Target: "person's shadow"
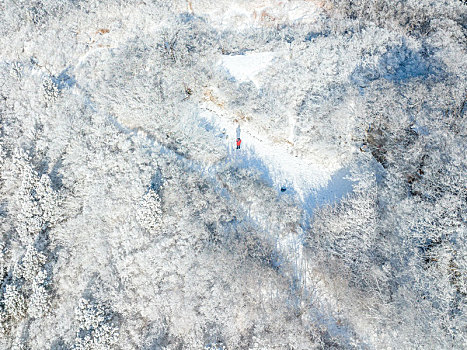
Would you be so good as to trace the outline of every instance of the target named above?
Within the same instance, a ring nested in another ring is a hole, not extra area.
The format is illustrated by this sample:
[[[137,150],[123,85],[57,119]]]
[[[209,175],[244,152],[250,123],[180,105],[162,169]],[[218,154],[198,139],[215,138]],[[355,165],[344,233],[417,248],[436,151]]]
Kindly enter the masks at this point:
[[[236,137],[237,139],[240,138],[241,130],[240,126],[239,124],[236,130]]]

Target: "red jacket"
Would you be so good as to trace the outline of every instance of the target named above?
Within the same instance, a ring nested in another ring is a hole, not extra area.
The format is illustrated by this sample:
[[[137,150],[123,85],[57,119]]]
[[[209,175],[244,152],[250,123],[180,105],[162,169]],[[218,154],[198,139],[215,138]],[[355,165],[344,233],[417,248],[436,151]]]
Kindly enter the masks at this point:
[[[237,146],[240,146],[241,142],[242,142],[240,138],[237,138],[236,143]]]

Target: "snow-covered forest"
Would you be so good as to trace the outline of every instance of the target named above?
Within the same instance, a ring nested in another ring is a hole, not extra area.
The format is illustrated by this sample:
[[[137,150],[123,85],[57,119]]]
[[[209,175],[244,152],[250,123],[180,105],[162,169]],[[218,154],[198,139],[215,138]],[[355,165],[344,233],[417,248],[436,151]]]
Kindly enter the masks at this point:
[[[0,0],[0,349],[200,349],[292,349],[462,349],[467,343],[467,2],[457,0],[46,0]]]

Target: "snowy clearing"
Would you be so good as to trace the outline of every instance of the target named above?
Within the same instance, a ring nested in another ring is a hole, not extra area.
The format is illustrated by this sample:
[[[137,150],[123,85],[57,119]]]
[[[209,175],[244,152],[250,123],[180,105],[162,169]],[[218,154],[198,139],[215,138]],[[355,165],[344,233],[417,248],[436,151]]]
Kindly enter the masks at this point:
[[[262,53],[253,52],[251,53],[247,53],[243,55],[223,55],[223,56],[219,64],[223,66],[232,77],[239,82],[251,81],[258,87],[260,87],[260,81],[257,77],[259,73],[268,67],[273,61],[277,54],[272,52],[260,52]]]
[[[225,130],[225,146],[237,157],[245,158],[248,166],[249,156],[259,157],[268,169],[268,175],[272,180],[275,188],[279,188],[285,186],[297,193],[302,200],[312,191],[326,186],[332,176],[339,168],[339,164],[334,161],[326,162],[325,158],[321,160],[314,158],[310,159],[294,156],[291,151],[291,147],[285,142],[275,142],[270,140],[268,135],[262,134],[249,127],[248,122],[243,122],[239,124],[232,123],[226,112],[221,110],[210,104],[201,114],[201,116],[212,122],[220,130]],[[237,129],[240,124],[241,130],[241,137],[242,141],[241,150],[235,150],[235,140],[237,136]],[[250,163],[254,167],[254,161]]]

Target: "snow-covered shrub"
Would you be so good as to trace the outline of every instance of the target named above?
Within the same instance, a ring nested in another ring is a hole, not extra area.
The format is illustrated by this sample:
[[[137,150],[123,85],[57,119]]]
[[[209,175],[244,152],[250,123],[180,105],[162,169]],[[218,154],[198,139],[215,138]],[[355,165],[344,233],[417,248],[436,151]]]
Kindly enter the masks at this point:
[[[79,328],[76,334],[75,341],[73,349],[82,350],[104,350],[112,348],[118,340],[119,334],[117,326],[112,321],[113,316],[109,310],[103,306],[85,298],[81,298],[75,311],[75,318],[78,323]]]
[[[1,241],[0,244],[0,280],[4,280],[3,279],[7,272],[8,264],[6,257],[7,250],[5,242]]]
[[[227,347],[221,342],[217,342],[219,343],[211,344],[206,345],[204,349],[207,350],[227,350]]]
[[[47,276],[46,271],[42,269],[38,274],[33,282],[32,287],[31,293],[28,299],[28,316],[35,318],[39,318],[45,315],[50,309],[50,298],[51,300],[50,292],[44,285],[45,280]]]
[[[10,201],[9,208],[10,215],[15,217],[15,225],[20,237],[19,238],[25,242],[31,242],[31,238],[41,231],[43,223],[40,210],[37,204],[32,198],[32,194],[37,183],[37,174],[29,162],[31,160],[28,154],[21,148],[15,150],[12,158],[4,172],[5,182],[4,191],[10,195],[12,200]]]
[[[5,286],[5,290],[3,294],[3,299],[2,301],[6,314],[11,317],[15,320],[20,320],[25,315],[27,308],[27,303],[24,296],[16,285],[12,284],[8,284]]]
[[[57,84],[50,78],[45,78],[43,82],[44,94],[45,99],[49,101],[53,101],[57,99],[58,98],[60,94],[60,90]]]
[[[13,222],[16,230],[19,234],[19,239],[26,245],[32,244],[38,234],[54,226],[59,221],[62,216],[61,201],[59,193],[53,190],[49,174],[43,174],[40,176],[33,166],[33,160],[31,156],[21,148],[16,148],[11,159],[4,171],[4,176],[5,182],[4,191],[9,194],[11,199],[8,204],[9,218],[15,218]]]
[[[32,283],[38,275],[46,261],[46,256],[36,250],[34,246],[31,245],[27,247],[26,251],[17,267],[14,272],[17,272],[16,278],[24,278],[27,283]]]
[[[353,178],[357,181],[352,195],[343,199],[338,205],[323,208],[316,213],[310,237],[310,245],[326,252],[326,256],[338,258],[346,268],[350,269],[353,273],[346,272],[356,277],[353,283],[361,286],[363,281],[358,280],[359,276],[363,276],[371,269],[372,263],[369,259],[370,253],[376,251],[375,241],[378,236],[377,221],[377,191],[375,178],[369,169],[353,169]]]
[[[163,213],[162,212],[160,199],[157,193],[151,188],[143,197],[137,209],[137,219],[140,225],[144,228],[149,232],[157,232],[157,229],[161,226]]]
[[[35,188],[34,198],[39,204],[43,221],[47,224],[48,227],[53,227],[62,217],[62,211],[60,205],[60,197],[58,193],[53,190],[50,176],[47,174],[42,174]]]
[[[451,22],[453,30],[462,23],[462,19],[465,14],[465,9],[463,9],[462,1],[454,1],[446,3],[434,3],[427,1],[418,1],[414,0],[404,1],[377,0],[371,1],[362,0],[350,1],[330,0],[330,2],[336,10],[346,17],[357,18],[365,24],[375,24],[386,27],[393,28],[398,26],[411,35],[426,35],[435,31],[438,29],[437,22],[432,20],[435,18],[443,22]]]
[[[19,320],[27,315],[37,318],[41,317],[49,310],[50,302],[50,291],[47,287],[47,273],[44,267],[46,260],[46,256],[36,250],[33,246],[29,246],[20,260],[15,266],[12,277],[13,284],[8,285],[8,290],[3,294],[5,309],[8,314],[14,315],[14,319]]]

